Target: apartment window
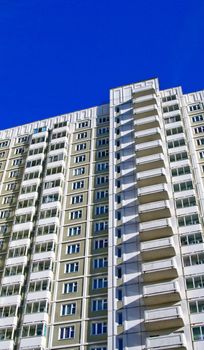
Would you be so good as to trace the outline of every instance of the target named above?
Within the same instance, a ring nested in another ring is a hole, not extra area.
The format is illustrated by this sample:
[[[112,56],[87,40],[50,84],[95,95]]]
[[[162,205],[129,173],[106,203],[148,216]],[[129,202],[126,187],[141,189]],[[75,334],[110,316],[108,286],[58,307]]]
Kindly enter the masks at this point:
[[[65,304],[61,305],[61,316],[75,315],[76,313],[76,303],[67,303],[69,304]]]
[[[75,159],[75,163],[77,163],[84,162],[86,159],[86,155],[79,155],[81,156],[76,156]]]
[[[17,158],[19,159],[14,159],[13,162],[13,166],[18,166],[22,164],[23,160],[22,158]]]
[[[47,225],[45,226],[39,226],[37,229],[37,235],[43,235],[52,234],[57,232],[56,226],[54,225]]]
[[[10,296],[20,294],[21,290],[21,285],[19,284],[11,284],[9,285],[2,285],[1,292],[0,296]]]
[[[66,294],[73,293],[77,292],[77,282],[72,282],[68,283],[64,283],[63,288],[63,293]]]
[[[25,152],[25,148],[23,147],[19,147],[21,148],[16,148],[15,150],[15,154],[23,154]]]
[[[33,262],[32,267],[32,272],[38,272],[48,270],[52,270],[53,264],[54,263],[50,260],[44,260]]]
[[[54,128],[59,128],[67,126],[67,121],[62,121],[64,122],[61,122],[54,124]]]
[[[46,141],[46,140],[45,136],[43,136],[41,137],[32,139],[32,140],[31,144],[35,144],[40,143]]]
[[[97,163],[96,166],[96,171],[105,171],[109,169],[109,163],[107,162],[103,163]]]
[[[78,189],[84,188],[84,180],[80,180],[82,181],[73,182],[72,184],[72,188],[73,190]]]
[[[61,182],[58,178],[58,180],[54,180],[49,182],[45,182],[44,185],[44,189],[48,189],[61,186]]]
[[[14,201],[15,197],[13,196],[6,196],[8,197],[4,197],[2,203],[5,204],[12,204]]]
[[[197,265],[204,264],[204,253],[201,252],[201,253],[194,254],[185,256],[183,257],[184,265],[185,266],[192,266]]]
[[[179,127],[175,128],[166,130],[167,137],[168,136],[175,135],[181,133],[183,133],[183,128],[182,127]]]
[[[68,145],[64,142],[58,142],[60,143],[55,143],[50,146],[50,150],[52,151],[64,148]]]
[[[96,184],[99,185],[103,185],[108,184],[109,180],[109,176],[108,175],[106,176],[100,176],[96,177]]]
[[[96,222],[95,225],[95,232],[98,232],[103,231],[108,229],[108,222],[106,221],[102,221],[100,222]]]
[[[107,199],[108,197],[108,190],[103,191],[105,190],[101,191],[97,191],[96,194],[96,200]]]
[[[189,107],[189,111],[191,112],[203,109],[203,104],[201,103],[197,103],[195,104],[194,104],[190,106]]]
[[[203,243],[203,238],[201,232],[194,232],[196,233],[192,233],[187,235],[182,235],[181,238],[181,245],[183,246],[187,245],[191,245],[196,244]]]
[[[108,134],[109,132],[109,127],[104,127],[102,128],[98,128],[97,131],[97,135],[99,135]]]
[[[78,127],[78,129],[88,127],[89,125],[89,121],[86,121],[78,123],[77,129]]]
[[[105,322],[95,322],[97,323],[92,323],[91,328],[91,334],[94,335],[99,335],[106,334],[107,332],[107,323]]]
[[[23,143],[27,142],[29,137],[27,136],[21,136],[23,137],[19,137],[17,140],[17,143]]]
[[[46,172],[46,175],[52,175],[60,173],[64,173],[64,168],[61,166],[58,167],[48,168]]]
[[[23,273],[23,266],[21,265],[13,265],[11,266],[7,266],[5,269],[5,276],[10,276],[19,275]]]
[[[185,140],[183,139],[178,139],[180,140],[169,141],[168,144],[168,148],[170,149],[183,146],[185,145]]]
[[[102,311],[107,310],[107,299],[96,299],[92,300],[92,311]]]
[[[81,234],[81,226],[73,226],[75,227],[70,227],[68,230],[68,236],[76,236]]]
[[[90,350],[107,350],[107,347],[105,346],[106,347],[102,346],[103,347],[99,346],[101,347],[91,347]]]
[[[120,267],[119,266],[116,270],[117,277],[120,279],[121,277],[122,279],[122,268]]]
[[[16,316],[17,306],[15,305],[12,305],[8,306],[0,307],[0,319],[7,317],[9,317]]]
[[[0,226],[0,232],[1,234],[5,234],[8,233],[8,225],[6,224],[4,224]]]
[[[75,262],[71,263],[65,264],[65,273],[73,273],[78,272],[79,268],[79,262]]]
[[[101,117],[97,119],[98,124],[101,124],[109,122],[109,116],[104,116],[106,117]]]
[[[202,152],[199,152],[199,158],[202,159],[204,158],[204,151],[200,151]]]
[[[35,128],[33,132],[34,134],[42,132],[45,132],[47,130],[47,126],[42,126],[44,127]]]
[[[190,308],[190,312],[191,314],[198,313],[203,313],[204,311],[204,300],[202,299],[198,299],[200,300],[196,300],[189,302]]]
[[[104,215],[108,214],[108,205],[103,205],[105,206],[97,206],[95,209],[95,215]]]
[[[204,121],[204,115],[200,114],[200,115],[193,116],[192,119],[193,123],[195,123],[199,122]]]
[[[2,210],[4,211],[0,211],[0,219],[6,219],[10,217],[11,217],[12,211],[10,210]]]
[[[8,185],[7,183],[6,189],[7,191],[14,190],[16,189],[17,185],[16,183],[9,183]]]
[[[40,174],[39,172],[32,172],[30,173],[31,172],[24,174],[24,180],[29,180],[39,178]]]
[[[169,106],[163,107],[163,113],[173,112],[174,111],[179,110],[179,105],[177,104],[173,105],[171,105]]]
[[[181,227],[186,226],[199,224],[199,219],[197,214],[191,214],[193,215],[181,216],[183,217],[178,217],[178,223],[179,227]]]
[[[20,171],[18,170],[13,170],[15,171],[11,171],[9,174],[10,179],[11,178],[15,177],[19,177],[20,175]]]
[[[122,289],[118,289],[117,292],[117,299],[120,301],[122,301],[123,297],[123,294]]]
[[[82,218],[82,210],[78,210],[70,212],[70,220],[74,220]]]
[[[21,231],[13,232],[12,237],[12,241],[14,240],[18,240],[26,238],[29,238],[30,234],[29,236],[29,232],[28,230],[25,230]]]
[[[106,268],[108,266],[108,262],[107,257],[103,257],[105,258],[98,258],[93,260],[93,268],[95,269]]]
[[[175,168],[171,170],[172,174],[173,177],[177,176],[181,176],[186,174],[190,174],[191,172],[190,168],[189,166],[185,166],[183,167]]]
[[[20,246],[22,247],[18,247],[11,249],[9,249],[8,256],[10,258],[19,257],[25,255],[26,255],[26,247],[24,246]]]
[[[174,123],[180,121],[181,121],[181,119],[180,115],[175,115],[177,116],[172,116],[164,119],[165,124],[169,124]]]
[[[47,326],[45,324],[39,323],[41,324],[34,324],[26,326],[23,326],[22,335],[22,337],[31,337],[42,336],[46,336],[47,332]]]
[[[52,134],[52,139],[56,139],[64,137],[68,136],[67,135],[67,133],[65,129],[64,131],[56,133],[56,132]]]
[[[74,326],[69,326],[65,327],[60,327],[59,330],[59,339],[61,340],[66,339],[70,339],[75,337],[75,330]]]
[[[200,127],[195,127],[194,130],[195,135],[196,134],[203,133],[204,131],[204,126],[198,126]]]
[[[1,152],[0,153],[0,158],[4,158],[6,154],[6,153],[7,152],[3,151]]]
[[[48,279],[44,279],[46,280],[39,280],[30,282],[29,287],[29,292],[33,292],[46,291],[50,291],[51,289],[51,281]]]
[[[35,253],[42,253],[50,251],[55,251],[55,243],[53,241],[49,241],[47,242],[46,242],[39,244],[36,243],[35,248]]]
[[[77,137],[76,137],[79,141],[79,139],[83,139],[87,138],[87,134],[88,136],[87,132],[85,132],[77,134]]]
[[[107,248],[108,246],[108,239],[96,239],[98,240],[94,240],[94,248],[95,250]]]
[[[27,303],[26,305],[26,309],[25,313],[27,314],[38,313],[44,312],[48,312],[48,306],[49,306],[47,302],[43,300],[43,301],[36,302],[32,303]]]
[[[71,204],[76,204],[84,202],[83,201],[83,195],[76,195],[78,196],[73,196],[71,199]]]
[[[26,167],[28,168],[36,166],[41,165],[42,162],[41,157],[40,159],[36,159],[36,160],[29,161],[26,163]]]
[[[204,138],[200,138],[202,139],[196,139],[196,142],[198,146],[203,146],[204,144]]]
[[[67,246],[66,253],[69,254],[74,254],[79,253],[80,249],[80,244],[78,243],[76,244],[72,244]]]
[[[98,151],[97,153],[97,157],[100,158],[108,157],[109,153],[109,150],[105,150],[101,151]]]
[[[51,163],[59,161],[64,160],[65,157],[63,153],[59,153],[59,154],[51,156],[48,157],[48,163]]]
[[[109,139],[107,138],[103,139],[101,139],[97,140],[96,144],[98,148],[99,147],[105,146],[109,144]]]
[[[86,143],[80,143],[82,144],[78,144],[75,146],[75,150],[78,151],[85,150],[86,148]]]
[[[117,323],[120,325],[124,324],[123,323],[123,316],[122,312],[118,312],[117,315]]]
[[[42,147],[40,148],[35,148],[30,150],[29,152],[29,156],[35,155],[43,153],[43,148]]]
[[[177,96],[175,95],[168,95],[170,96],[166,96],[162,98],[162,102],[167,102],[171,101],[176,100]]]
[[[54,209],[46,210],[41,211],[40,214],[40,219],[42,219],[59,216],[59,213],[55,207]]]
[[[59,193],[53,193],[55,194],[46,195],[48,196],[43,196],[42,201],[43,204],[51,203],[53,202],[60,201],[60,198]]]
[[[193,335],[193,340],[196,341],[203,341],[204,339],[204,326],[194,326],[196,327],[192,327]]]
[[[85,167],[79,167],[81,168],[77,168],[73,169],[73,175],[75,176],[79,176],[85,174]]]
[[[174,192],[177,192],[189,190],[193,189],[193,185],[192,181],[188,181],[186,182],[175,184],[173,185],[174,189]]]
[[[95,289],[107,288],[107,277],[103,277],[105,278],[94,278],[93,281],[92,288]]]
[[[177,199],[176,202],[176,207],[177,209],[182,208],[190,207],[192,206],[196,206],[196,200],[194,196],[190,197],[186,197],[181,199]]]
[[[9,145],[9,141],[3,141],[1,142],[0,143],[0,148],[3,148],[8,146]]]

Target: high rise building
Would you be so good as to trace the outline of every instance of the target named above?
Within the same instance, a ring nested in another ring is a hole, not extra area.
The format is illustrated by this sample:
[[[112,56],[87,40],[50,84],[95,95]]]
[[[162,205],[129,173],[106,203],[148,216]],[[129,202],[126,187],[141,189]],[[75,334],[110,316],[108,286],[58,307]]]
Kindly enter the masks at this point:
[[[180,87],[160,91],[157,78],[111,89],[109,104],[99,106],[0,131],[0,270],[1,274],[0,297],[0,350],[204,350],[204,247],[203,226],[204,202],[204,91],[183,94]]]

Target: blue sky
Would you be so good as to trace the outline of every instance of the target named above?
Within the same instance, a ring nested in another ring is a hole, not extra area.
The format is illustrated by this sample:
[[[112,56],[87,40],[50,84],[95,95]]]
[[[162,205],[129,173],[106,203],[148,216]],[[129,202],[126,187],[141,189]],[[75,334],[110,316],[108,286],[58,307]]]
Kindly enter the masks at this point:
[[[108,102],[109,88],[157,76],[160,80],[160,88],[165,88],[182,85],[185,92],[204,89],[203,57],[204,53],[204,0],[173,0],[169,1],[161,0],[58,0],[0,0],[0,129],[6,128],[36,120]]]

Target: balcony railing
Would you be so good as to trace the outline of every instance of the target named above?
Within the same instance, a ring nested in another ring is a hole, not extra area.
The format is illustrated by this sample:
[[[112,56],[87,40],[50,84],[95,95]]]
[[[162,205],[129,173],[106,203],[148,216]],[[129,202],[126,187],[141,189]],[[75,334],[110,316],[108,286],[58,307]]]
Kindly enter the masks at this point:
[[[160,260],[151,262],[143,263],[142,265],[143,279],[145,282],[149,282],[160,281],[168,279],[172,279],[178,276],[177,266],[176,262],[173,257],[172,259]]]
[[[139,204],[149,203],[150,202],[169,199],[168,188],[169,187],[165,184],[156,184],[156,185],[141,187],[142,188],[138,188],[138,198]]]
[[[159,238],[167,237],[173,235],[173,229],[172,224],[170,219],[159,219],[161,220],[156,220],[144,222],[140,223],[139,232],[140,230],[140,236],[141,240],[149,240]]]
[[[183,350],[187,349],[186,340],[185,335],[180,333],[174,333],[176,334],[171,334],[167,335],[152,337],[148,337],[146,341],[146,350]]]
[[[142,242],[140,247],[143,261],[144,260],[153,260],[165,258],[174,256],[175,254],[175,248],[174,244],[173,237],[168,237],[170,238],[165,238],[154,240]]]
[[[169,201],[156,201],[158,202],[153,202],[140,205],[138,209],[139,213],[140,220],[141,222],[155,220],[163,218],[166,218],[171,216],[170,206]]]
[[[148,305],[163,304],[167,303],[168,302],[175,302],[181,300],[180,290],[179,285],[177,281],[172,281],[174,282],[168,282],[157,284],[153,284],[147,285],[143,287],[143,295],[144,303]]]

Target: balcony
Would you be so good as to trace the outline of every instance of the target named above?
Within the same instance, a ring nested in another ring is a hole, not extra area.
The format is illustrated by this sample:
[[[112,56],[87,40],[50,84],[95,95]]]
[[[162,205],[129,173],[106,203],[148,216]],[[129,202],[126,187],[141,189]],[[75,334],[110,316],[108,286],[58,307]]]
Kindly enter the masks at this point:
[[[168,186],[165,184],[158,184],[151,186],[147,186],[139,188],[138,189],[138,198],[139,204],[143,204],[155,201],[165,200],[169,199],[168,190]]]
[[[66,168],[65,167],[65,161],[63,160],[59,160],[57,161],[48,163],[47,165],[47,169],[58,167]]]
[[[40,253],[35,253],[33,256],[33,261],[43,260],[48,259],[53,259],[54,261],[55,257],[55,252],[53,251],[48,251],[46,252],[47,251]]]
[[[153,128],[160,127],[160,121],[158,116],[152,116],[148,117],[139,119],[134,119],[134,123],[135,131],[139,131],[148,129]]]
[[[41,159],[41,161],[43,161],[45,157],[45,154],[43,153],[38,153],[40,154],[28,155],[28,156],[26,160],[27,161],[32,161],[37,159]]]
[[[164,304],[167,303],[176,302],[182,299],[181,298],[179,286],[177,281],[172,281],[174,282],[168,282],[157,284],[153,284],[147,285],[143,287],[143,299],[145,304],[148,305]]]
[[[135,131],[135,136],[137,144],[138,143],[150,142],[151,141],[160,140],[161,138],[161,132],[160,128],[152,128],[148,129],[139,131]]]
[[[53,274],[52,270],[48,269],[50,270],[45,270],[36,272],[32,272],[30,276],[30,280],[46,279],[53,279]]]
[[[52,194],[57,193],[60,195],[62,195],[62,187],[58,186],[56,187],[44,189],[42,195],[48,195]]]
[[[140,107],[135,106],[133,109],[133,114],[138,118],[144,118],[155,115],[158,115],[159,111],[157,104],[151,104],[146,106]]]
[[[155,185],[163,183],[167,183],[167,179],[165,169],[163,168],[158,168],[154,169],[140,172],[137,173],[137,183],[138,187],[152,186]]]
[[[7,258],[5,262],[5,266],[14,265],[25,265],[27,264],[27,260],[28,260],[27,256],[19,256],[21,257],[17,257]]]
[[[63,143],[67,144],[68,142],[68,136],[62,136],[64,137],[53,139],[51,139],[50,144],[51,145],[59,143]],[[64,148],[62,148],[58,150],[58,152],[62,150]],[[51,150],[50,152],[52,152]]]
[[[55,208],[59,210],[57,211],[61,211],[61,203],[59,200],[57,201],[45,203],[42,203],[40,208],[42,209],[40,210],[47,210]]]
[[[15,214],[17,216],[28,214],[34,215],[35,213],[35,211],[36,209],[34,205],[33,206],[22,208],[16,209]]]
[[[140,235],[140,239],[143,240],[148,240],[166,237],[173,235],[173,231],[172,224],[170,219],[161,219],[159,220],[148,221],[146,222],[140,223],[140,229],[139,227]]]
[[[25,314],[23,318],[23,322],[24,324],[27,323],[35,323],[44,322],[48,323],[48,313],[44,312],[38,312],[40,313]]]
[[[38,236],[36,237],[36,241],[34,242],[39,243],[45,243],[43,242],[51,241],[56,242],[57,240],[57,234],[55,233],[51,233],[49,234]]]
[[[9,244],[9,248],[13,248],[18,246],[22,246],[29,247],[30,245],[30,238],[25,238],[23,239],[19,239],[10,241]]]
[[[183,322],[182,311],[180,306],[175,306],[173,307],[161,308],[150,310],[146,310],[144,314],[145,329],[148,331],[154,331],[160,329],[158,330],[177,328],[183,326]]]
[[[168,238],[165,238],[154,240],[143,242],[141,242],[141,246],[140,247],[141,251],[142,259],[147,261],[150,260],[154,260],[171,257],[175,255],[175,249],[173,239],[172,237]]]
[[[62,181],[64,181],[64,175],[61,171],[61,173],[59,173],[51,175],[46,175],[43,180],[45,182],[50,182],[55,180],[59,180],[58,179]]]
[[[147,338],[146,343],[146,350],[183,350],[187,349],[186,338],[185,340],[185,335],[181,333],[174,333],[176,334],[171,334],[167,335],[152,337]]]
[[[15,305],[19,306],[21,302],[21,296],[19,295],[10,295],[8,296],[4,296],[0,297],[0,305],[1,307],[7,305]]]
[[[154,93],[148,93],[147,95],[137,96],[134,98],[133,99],[133,108],[136,108],[145,106],[155,104],[157,103],[156,94]]]
[[[21,338],[20,342],[20,346],[19,348],[20,350],[27,349],[31,348],[31,350],[34,348],[40,348],[45,349],[46,345],[46,337],[40,336],[37,336],[33,337]]]
[[[57,217],[51,217],[49,218],[39,219],[37,223],[39,226],[50,225],[52,224],[58,227],[59,225],[59,218]]]
[[[17,326],[17,322],[18,320],[17,316],[13,316],[9,317],[6,317],[0,318],[0,328],[5,327],[15,327]]]
[[[164,155],[161,153],[157,154],[151,155],[150,156],[140,157],[136,158],[136,165],[137,171],[143,171],[152,170],[156,168],[161,168],[165,166],[164,159]]]
[[[24,282],[24,278],[26,277],[22,274],[18,274],[20,275],[7,276],[3,277],[1,281],[2,286],[4,284],[23,284]]]
[[[34,192],[33,192],[22,194],[19,195],[18,200],[21,201],[30,199],[37,200],[38,196],[38,192],[36,191]]]
[[[28,293],[27,296],[26,300],[29,301],[36,300],[45,299],[50,301],[51,299],[51,292],[47,290],[42,290],[44,291],[30,292]]]
[[[160,140],[156,140],[154,141],[147,142],[141,143],[139,143],[135,145],[135,149],[137,157],[139,157],[150,156],[151,154],[162,153],[163,149],[162,145],[162,141]]]
[[[172,259],[162,260],[160,260],[152,262],[143,263],[142,266],[143,278],[144,282],[151,282],[160,281],[168,279],[172,279],[179,276],[178,275],[177,266],[176,262],[173,257]]]
[[[144,85],[146,86],[136,87],[135,92],[134,90],[132,97],[134,101],[135,98],[139,98],[141,95],[142,97],[150,94],[155,94],[155,87],[152,85],[148,85],[150,86]]]
[[[30,186],[34,185],[39,186],[40,182],[40,179],[38,178],[34,178],[36,179],[23,180],[21,186],[24,187]],[[33,193],[28,193],[26,194],[20,194],[19,199],[21,200],[26,199],[30,196],[31,199],[33,197]],[[22,195],[22,199],[21,197]],[[24,197],[25,196],[27,197]]]
[[[46,147],[47,143],[44,141],[45,142],[41,142],[33,144],[32,143],[29,147],[29,151],[30,150],[38,148],[43,148],[43,151]]]
[[[32,231],[33,229],[33,222],[30,221],[28,222],[16,224],[13,225],[13,232],[23,231],[25,230]]]
[[[139,206],[138,208],[140,221],[142,222],[154,220],[164,218],[170,217],[171,215],[169,201],[156,201],[158,202],[153,202],[140,205]]]
[[[13,350],[14,346],[14,340],[1,340],[0,343],[0,350]]]
[[[41,173],[43,168],[42,165],[35,165],[37,166],[33,166],[31,167],[25,168],[24,173],[38,172]]]

